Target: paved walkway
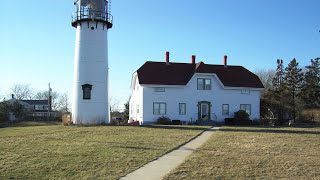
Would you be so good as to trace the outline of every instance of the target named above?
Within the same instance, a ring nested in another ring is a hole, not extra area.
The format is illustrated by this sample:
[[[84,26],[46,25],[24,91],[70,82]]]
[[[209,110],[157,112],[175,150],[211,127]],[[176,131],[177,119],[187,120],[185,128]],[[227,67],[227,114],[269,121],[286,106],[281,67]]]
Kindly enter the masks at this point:
[[[128,174],[124,177],[119,180],[159,180],[164,176],[183,162],[186,156],[187,156],[193,152],[200,146],[209,139],[209,137],[220,128],[216,127],[208,130],[204,132],[193,140],[182,146],[176,150],[164,155],[161,157],[151,162],[132,172]]]

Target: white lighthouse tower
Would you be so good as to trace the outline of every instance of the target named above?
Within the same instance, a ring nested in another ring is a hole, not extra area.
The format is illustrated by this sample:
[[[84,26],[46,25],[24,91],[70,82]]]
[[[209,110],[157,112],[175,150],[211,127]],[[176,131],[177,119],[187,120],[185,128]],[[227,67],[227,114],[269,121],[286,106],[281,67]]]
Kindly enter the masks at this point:
[[[107,35],[108,29],[112,27],[112,15],[109,14],[110,8],[110,3],[106,0],[78,0],[74,3],[77,11],[73,14],[72,21],[72,26],[76,28],[75,56],[74,65],[73,99],[72,108],[72,120],[74,124],[94,124],[109,123],[110,114],[109,110],[108,93],[108,54]]]

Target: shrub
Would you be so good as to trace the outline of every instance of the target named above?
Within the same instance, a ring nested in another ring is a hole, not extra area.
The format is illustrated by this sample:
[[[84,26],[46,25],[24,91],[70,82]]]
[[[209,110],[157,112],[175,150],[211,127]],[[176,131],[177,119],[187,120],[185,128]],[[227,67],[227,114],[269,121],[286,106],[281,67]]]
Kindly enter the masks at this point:
[[[0,112],[0,123],[3,122],[7,122],[8,121],[8,117],[7,114]]]
[[[167,125],[171,124],[171,120],[167,117],[163,116],[161,118],[160,116],[157,120],[157,124],[166,125]]]
[[[302,110],[299,117],[298,117],[299,119],[297,120],[298,122],[300,118],[300,122],[301,121],[307,123],[320,123],[320,109],[304,109],[306,110]]]
[[[181,123],[181,121],[179,120],[172,120],[172,124],[175,125],[180,125]]]
[[[257,126],[261,125],[260,124],[260,121],[262,120],[259,119],[253,119],[252,121],[252,125]]]
[[[68,114],[66,114],[62,116],[62,125],[65,126],[69,126],[73,124],[71,120],[71,116]]]
[[[100,126],[101,125],[102,126],[106,126],[107,124],[105,121],[101,122]]]
[[[110,124],[113,125],[119,125],[119,120],[117,119],[111,119]]]
[[[235,125],[235,121],[234,118],[225,118],[225,125]]]
[[[234,119],[236,125],[246,125],[251,124],[250,117],[249,119],[249,115],[246,111],[242,110],[237,111],[239,112],[235,112]]]
[[[24,116],[25,118],[26,112],[24,110],[22,103],[21,105],[20,102],[16,101],[14,102],[13,103],[11,107],[11,110],[16,118],[19,120],[21,120]]]
[[[9,121],[9,114],[11,107],[11,106],[7,101],[3,101],[1,102],[0,103],[0,122],[5,122]]]

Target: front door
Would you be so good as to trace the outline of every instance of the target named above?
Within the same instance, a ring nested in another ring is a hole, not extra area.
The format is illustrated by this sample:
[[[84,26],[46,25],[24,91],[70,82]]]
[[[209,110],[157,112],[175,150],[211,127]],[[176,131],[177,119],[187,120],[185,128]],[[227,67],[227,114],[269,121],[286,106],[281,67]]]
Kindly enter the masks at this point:
[[[200,114],[201,120],[208,120],[209,118],[209,104],[207,103],[201,103],[201,109]]]

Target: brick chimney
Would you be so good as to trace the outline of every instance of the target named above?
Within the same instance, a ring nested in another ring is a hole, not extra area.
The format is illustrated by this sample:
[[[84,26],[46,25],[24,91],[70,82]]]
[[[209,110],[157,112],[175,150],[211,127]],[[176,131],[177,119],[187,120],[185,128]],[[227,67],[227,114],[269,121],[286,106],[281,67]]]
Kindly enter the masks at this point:
[[[191,64],[195,64],[195,60],[196,56],[194,55],[192,55],[191,58]]]
[[[168,65],[169,63],[169,54],[168,50],[165,54],[165,61]]]
[[[226,68],[227,65],[227,55],[224,55],[223,58],[223,63]]]

